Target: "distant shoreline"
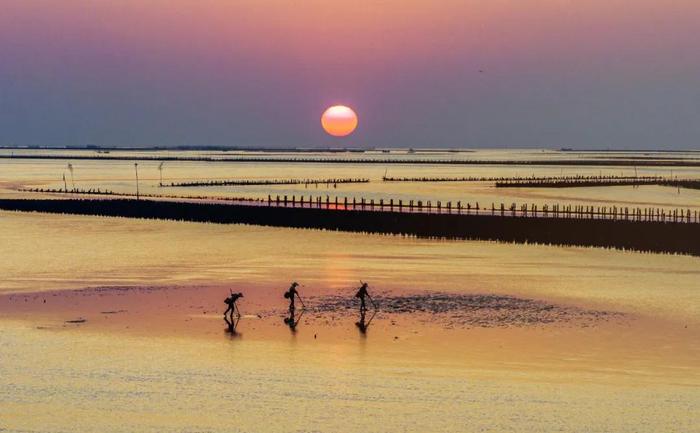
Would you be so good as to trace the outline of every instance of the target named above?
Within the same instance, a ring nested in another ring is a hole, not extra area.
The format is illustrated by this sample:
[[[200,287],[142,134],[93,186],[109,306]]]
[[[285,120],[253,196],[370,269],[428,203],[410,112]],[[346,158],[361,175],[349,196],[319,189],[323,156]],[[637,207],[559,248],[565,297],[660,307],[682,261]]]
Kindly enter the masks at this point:
[[[58,151],[62,150],[75,151],[143,151],[147,152],[158,151],[194,151],[249,152],[274,153],[283,152],[306,153],[355,153],[378,152],[392,152],[411,151],[417,153],[433,153],[437,152],[456,153],[473,153],[480,149],[442,148],[418,148],[414,149],[404,148],[371,148],[349,147],[330,147],[316,148],[294,147],[248,147],[226,146],[178,146],[168,147],[158,146],[136,147],[130,146],[126,147],[114,146],[30,146],[8,145],[6,146],[0,146],[0,150],[39,150]]]
[[[432,148],[418,147],[324,147],[265,147],[210,145],[147,146],[79,145],[57,146],[29,145],[0,145],[0,150],[80,150],[97,151],[101,150],[110,151],[229,151],[270,152],[290,152],[309,153],[318,152],[341,153],[388,152],[413,151],[417,153],[432,152],[444,152],[471,153],[484,150],[495,151],[514,151],[543,150],[553,152],[580,153],[700,153],[700,148],[696,149],[615,149],[607,148],[603,149],[587,148],[545,148],[533,147],[475,148],[441,147]]]
[[[90,160],[121,161],[180,161],[199,162],[284,163],[319,164],[405,164],[450,165],[488,165],[559,166],[626,166],[649,167],[700,167],[700,159],[679,158],[663,159],[632,158],[628,159],[566,159],[558,160],[554,159],[502,160],[485,160],[431,159],[345,158],[301,157],[297,158],[283,157],[250,157],[246,156],[236,157],[180,156],[154,156],[120,155],[103,154],[99,155],[28,155],[0,155],[0,159],[57,160]]]

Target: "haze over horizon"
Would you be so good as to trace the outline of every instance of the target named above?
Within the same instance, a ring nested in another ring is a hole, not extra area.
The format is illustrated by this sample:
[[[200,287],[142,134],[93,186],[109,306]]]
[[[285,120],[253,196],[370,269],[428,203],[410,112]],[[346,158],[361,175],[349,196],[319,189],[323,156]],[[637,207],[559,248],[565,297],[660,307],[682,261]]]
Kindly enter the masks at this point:
[[[700,149],[700,44],[696,43],[700,20],[700,4],[695,0],[591,0],[580,3],[564,0],[471,0],[434,2],[426,0],[359,0],[347,3],[310,0],[297,4],[281,0],[150,0],[93,1],[4,0],[0,17],[0,145],[206,146],[267,147],[381,147],[495,148],[656,149]],[[323,132],[318,118],[332,104],[347,104],[358,112],[359,128],[347,138],[333,138]]]

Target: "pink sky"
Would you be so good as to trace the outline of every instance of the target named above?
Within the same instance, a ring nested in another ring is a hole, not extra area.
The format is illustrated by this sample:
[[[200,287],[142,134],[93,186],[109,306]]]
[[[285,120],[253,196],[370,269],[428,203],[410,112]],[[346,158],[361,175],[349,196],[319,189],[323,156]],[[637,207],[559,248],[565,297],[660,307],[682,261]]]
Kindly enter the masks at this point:
[[[700,3],[696,1],[606,0],[487,0],[473,1],[375,0],[335,1],[127,0],[3,0],[0,25],[0,144],[200,144],[282,146],[349,145],[392,146],[463,146],[698,147],[700,136],[700,43]],[[355,108],[363,121],[356,134],[341,142],[324,136],[317,121],[326,106],[342,102]]]

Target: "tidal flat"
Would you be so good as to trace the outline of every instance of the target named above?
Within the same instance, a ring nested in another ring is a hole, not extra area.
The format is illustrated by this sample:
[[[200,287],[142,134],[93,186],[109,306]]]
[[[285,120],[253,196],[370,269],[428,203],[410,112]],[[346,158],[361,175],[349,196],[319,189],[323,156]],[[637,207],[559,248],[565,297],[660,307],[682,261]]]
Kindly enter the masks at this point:
[[[264,227],[11,212],[0,212],[0,431],[129,431],[144,432],[167,431],[437,431],[694,432],[700,421],[700,257],[587,248],[460,241]],[[697,206],[695,191],[632,186],[549,191],[512,191],[503,199],[650,202],[670,206]],[[475,201],[502,193],[483,184],[391,185],[372,183],[337,186],[336,193],[458,198]],[[57,161],[16,161],[0,175],[3,197],[24,196],[16,188],[55,184],[66,164]],[[132,165],[101,161],[75,164],[75,183],[130,191]],[[204,163],[171,164],[166,173],[181,180],[206,177],[251,177],[253,166],[223,164],[203,173]],[[380,177],[385,170],[360,166],[323,168],[289,164],[274,172],[308,177],[314,169],[356,177]],[[307,306],[293,332],[284,321],[288,306],[282,294],[295,279]],[[363,332],[354,293],[361,280],[368,282],[378,307],[376,315],[367,315]],[[305,187],[214,187],[207,194],[260,194],[305,191]],[[235,333],[229,332],[222,316],[229,291],[244,292]],[[469,175],[501,167],[444,168],[438,175]],[[158,190],[155,166],[144,175],[149,189]],[[409,176],[435,169],[397,166]],[[258,177],[270,177],[264,166],[256,168]],[[505,174],[524,169],[508,166]],[[555,175],[559,168],[543,167]]]

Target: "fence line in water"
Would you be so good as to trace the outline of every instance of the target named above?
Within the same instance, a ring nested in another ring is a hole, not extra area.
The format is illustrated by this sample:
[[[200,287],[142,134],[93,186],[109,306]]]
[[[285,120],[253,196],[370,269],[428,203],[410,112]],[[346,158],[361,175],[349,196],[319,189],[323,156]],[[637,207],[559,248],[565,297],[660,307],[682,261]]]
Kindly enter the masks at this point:
[[[453,214],[546,218],[594,219],[659,222],[700,223],[700,212],[687,209],[669,209],[646,207],[599,206],[547,204],[541,206],[515,203],[508,205],[491,203],[491,207],[482,207],[479,203],[446,201],[389,199],[371,199],[348,197],[341,199],[337,196],[332,199],[328,195],[323,196],[274,196],[268,195],[266,203],[273,206],[322,208],[340,210],[358,210]]]
[[[569,178],[543,178],[505,179],[495,182],[496,188],[559,188],[582,187],[609,186],[629,186],[654,185],[693,189],[700,189],[700,179],[679,179],[664,177],[648,177],[640,178],[632,177],[628,178],[622,177],[613,178],[593,177],[571,177]]]
[[[600,180],[627,180],[632,179],[655,180],[661,180],[666,178],[659,176],[631,176],[617,175],[593,176],[575,175],[573,176],[529,176],[524,177],[512,176],[505,176],[491,177],[485,176],[447,177],[389,177],[385,176],[381,179],[385,182],[486,182],[505,182],[509,181],[518,182],[551,181],[571,181],[583,179]]]
[[[673,208],[614,206],[597,206],[562,204],[557,203],[540,205],[534,204],[520,204],[512,203],[508,205],[502,203],[483,206],[478,202],[446,201],[434,200],[372,199],[350,197],[326,196],[269,195],[265,198],[160,195],[152,194],[140,194],[140,197],[148,198],[199,201],[229,202],[246,205],[298,208],[311,208],[332,210],[375,211],[385,212],[472,215],[511,217],[546,218],[558,218],[647,222],[688,223],[700,223],[700,212],[696,210]],[[95,190],[36,189],[23,189],[19,191],[59,194],[107,195],[118,197],[136,197],[136,194],[107,192]]]
[[[279,185],[303,185],[307,186],[312,185],[316,186],[321,185],[334,186],[338,184],[363,183],[369,183],[370,179],[360,178],[340,178],[336,179],[249,179],[227,180],[208,180],[184,182],[171,182],[168,184],[161,184],[160,187],[189,187],[212,186],[256,186]]]
[[[546,218],[541,215],[523,214],[529,209],[514,209],[511,216],[503,209],[502,217],[497,208],[458,212],[453,209],[435,211],[432,205],[429,211],[382,211],[372,206],[372,202],[355,204],[360,208],[345,207],[317,198],[305,203],[287,201],[287,206],[263,200],[217,202],[213,201],[139,199],[128,198],[100,199],[73,198],[61,199],[0,199],[0,209],[15,211],[169,220],[224,224],[250,224],[254,225],[410,236],[429,238],[483,240],[554,245],[572,245],[667,253],[679,253],[700,256],[700,225],[695,223],[645,222],[629,219],[596,219],[572,216],[573,209],[553,209],[548,215],[557,218]]]

